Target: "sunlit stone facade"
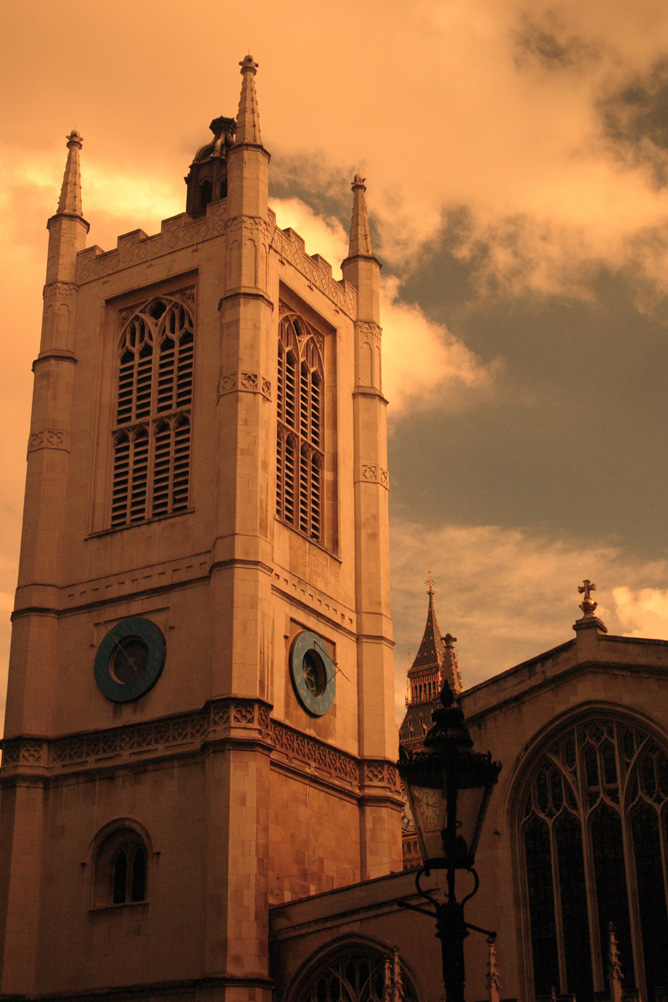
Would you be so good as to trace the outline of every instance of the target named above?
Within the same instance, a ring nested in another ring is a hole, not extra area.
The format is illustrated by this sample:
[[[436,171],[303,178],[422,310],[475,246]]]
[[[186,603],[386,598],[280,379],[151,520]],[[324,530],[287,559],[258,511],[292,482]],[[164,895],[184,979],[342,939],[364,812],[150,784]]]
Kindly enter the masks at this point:
[[[379,264],[372,253],[363,178],[355,176],[349,253],[341,282],[292,230],[280,230],[268,205],[269,155],[262,145],[252,58],[246,57],[237,119],[217,117],[188,171],[186,213],[164,221],[159,234],[127,233],[109,252],[84,247],[89,226],[82,214],[78,132],[69,135],[67,166],[57,213],[50,219],[42,337],[37,359],[0,784],[0,994],[6,998],[201,1000],[315,1002],[430,1002],[442,998],[440,951],[430,919],[397,907],[414,893],[414,871],[405,871],[401,843],[402,796],[397,777],[389,584],[386,428],[380,373]],[[483,936],[472,933],[465,943],[469,1000],[577,995],[579,1002],[619,995],[621,985],[650,1002],[666,999],[668,820],[668,642],[609,637],[589,602],[566,643],[463,693],[453,636],[439,634],[430,579],[427,626],[413,666],[402,741],[420,746],[443,677],[458,695],[476,746],[504,764],[477,854],[481,890],[467,905],[467,919],[498,934],[494,959]],[[610,921],[616,926],[612,985],[608,959]],[[438,894],[440,876],[432,874],[425,886]]]
[[[15,609],[1,780],[0,957],[3,994],[134,992],[137,985],[152,985],[151,996],[269,998],[268,910],[271,905],[389,872],[400,858],[400,798],[397,786],[389,580],[385,406],[379,376],[379,264],[359,236],[368,230],[362,181],[354,184],[354,232],[342,282],[295,232],[279,230],[267,202],[269,157],[261,142],[253,59],[245,58],[238,118],[213,120],[213,140],[198,151],[188,177],[188,212],[167,220],[154,237],[137,230],[119,237],[116,249],[85,248],[79,169],[81,137],[72,132],[62,196],[50,229],[42,344],[37,358],[19,578]],[[279,364],[279,332],[288,316],[291,326],[287,376]]]

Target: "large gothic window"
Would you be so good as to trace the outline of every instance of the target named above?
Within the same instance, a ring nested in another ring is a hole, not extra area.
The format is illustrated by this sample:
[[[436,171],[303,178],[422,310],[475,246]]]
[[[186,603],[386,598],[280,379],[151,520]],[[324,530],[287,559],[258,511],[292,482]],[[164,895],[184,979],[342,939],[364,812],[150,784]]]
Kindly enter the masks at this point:
[[[142,306],[125,319],[121,334],[116,419],[113,437],[114,446],[111,527],[119,527],[178,512],[188,508],[189,494],[194,325],[191,310],[182,300],[170,297],[157,297]]]
[[[281,316],[279,327],[278,352],[277,401],[278,410],[276,506],[277,516],[311,539],[323,542],[323,473],[324,465],[322,340],[302,318],[292,312]]]
[[[594,993],[607,990],[607,957],[610,922],[615,927],[622,963],[625,989],[639,988],[644,999],[654,1002],[668,984],[668,904],[668,755],[647,732],[635,723],[601,715],[576,723],[551,742],[531,771],[520,799],[521,822],[520,835],[529,918],[529,935],[535,995],[550,995],[552,991],[574,994],[579,1002],[592,1000]]]
[[[298,979],[295,987],[290,993],[289,1002],[380,1002],[399,997],[406,1002],[416,1002],[417,998],[414,987],[400,960],[397,950],[385,953],[371,944],[351,943],[332,952]]]

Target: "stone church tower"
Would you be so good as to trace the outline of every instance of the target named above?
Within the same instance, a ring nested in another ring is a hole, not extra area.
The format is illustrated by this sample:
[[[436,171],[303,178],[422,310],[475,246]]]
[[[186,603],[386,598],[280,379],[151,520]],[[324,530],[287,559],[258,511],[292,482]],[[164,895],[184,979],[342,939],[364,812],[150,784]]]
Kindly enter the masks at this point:
[[[401,866],[389,583],[385,405],[380,382],[379,263],[372,254],[363,178],[354,178],[350,248],[339,283],[322,257],[308,255],[298,234],[278,229],[268,203],[269,155],[262,144],[255,86],[257,65],[249,55],[243,61],[238,119],[217,118],[187,177],[187,212],[164,221],[159,234],[126,233],[111,252],[84,246],[89,226],[82,213],[78,132],[69,135],[67,163],[58,209],[50,222],[41,347],[36,362],[19,579],[16,597],[0,787],[0,958],[2,994],[29,995],[115,992],[114,998],[135,998],[139,984],[152,998],[269,999],[268,907],[386,873]]]

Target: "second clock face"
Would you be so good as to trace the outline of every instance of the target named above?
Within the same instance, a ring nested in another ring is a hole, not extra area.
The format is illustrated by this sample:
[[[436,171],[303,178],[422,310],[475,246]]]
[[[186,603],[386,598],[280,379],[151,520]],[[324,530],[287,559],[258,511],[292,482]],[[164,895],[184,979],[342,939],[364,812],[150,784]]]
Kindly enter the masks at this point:
[[[96,654],[94,672],[97,685],[104,696],[114,702],[128,702],[139,698],[151,689],[160,675],[164,666],[166,645],[162,632],[154,623],[142,618],[134,617],[122,621],[114,626],[103,639]]]
[[[303,631],[294,638],[290,653],[290,668],[293,685],[299,700],[307,711],[316,716],[324,715],[332,706],[335,693],[335,667],[328,649],[323,640],[312,631]]]

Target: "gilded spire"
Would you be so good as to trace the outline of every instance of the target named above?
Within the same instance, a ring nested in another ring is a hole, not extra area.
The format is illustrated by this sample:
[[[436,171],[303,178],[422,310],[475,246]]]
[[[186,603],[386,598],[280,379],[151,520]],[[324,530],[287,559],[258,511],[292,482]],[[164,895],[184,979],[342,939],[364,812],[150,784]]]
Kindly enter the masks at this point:
[[[83,140],[78,131],[74,130],[67,137],[68,155],[56,215],[64,214],[82,217],[82,206],[80,172],[79,155]]]
[[[366,188],[364,183],[366,179],[356,174],[352,182],[353,200],[353,206],[348,257],[352,257],[360,255],[372,257],[373,253],[365,195]]]
[[[242,86],[237,121],[235,144],[247,143],[261,146],[261,141],[258,106],[254,79],[258,66],[249,53],[240,63],[242,78]]]

